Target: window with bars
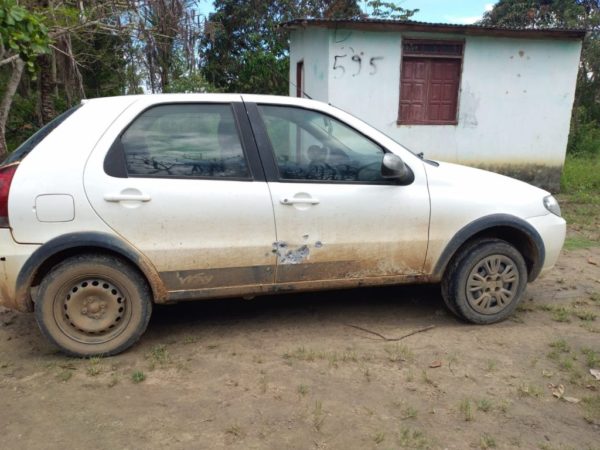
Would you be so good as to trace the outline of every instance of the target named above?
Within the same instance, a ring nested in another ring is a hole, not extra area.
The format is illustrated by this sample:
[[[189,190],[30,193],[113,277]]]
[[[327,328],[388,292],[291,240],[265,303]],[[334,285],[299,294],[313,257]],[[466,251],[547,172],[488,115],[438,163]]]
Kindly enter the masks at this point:
[[[398,123],[406,125],[445,125],[457,123],[458,98],[461,74],[464,43],[455,41],[437,41],[411,40],[405,39],[403,43],[399,111]]]

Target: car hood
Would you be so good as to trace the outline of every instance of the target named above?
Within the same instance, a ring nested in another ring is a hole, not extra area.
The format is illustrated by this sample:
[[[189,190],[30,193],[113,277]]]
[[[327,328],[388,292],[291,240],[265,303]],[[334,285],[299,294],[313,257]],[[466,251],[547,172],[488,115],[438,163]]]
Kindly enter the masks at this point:
[[[543,198],[551,194],[546,191],[510,177],[483,170],[446,162],[439,162],[437,166],[433,164],[425,164],[432,202],[448,199],[450,204],[454,203],[457,199],[464,204],[478,206],[480,211],[484,210],[490,213],[508,212],[524,218],[545,215],[550,212],[543,206]]]

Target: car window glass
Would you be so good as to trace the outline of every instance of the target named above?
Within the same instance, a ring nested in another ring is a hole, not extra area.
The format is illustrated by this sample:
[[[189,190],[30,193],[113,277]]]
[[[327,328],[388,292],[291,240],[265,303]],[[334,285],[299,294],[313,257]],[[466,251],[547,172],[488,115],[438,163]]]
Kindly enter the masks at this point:
[[[259,109],[272,145],[279,172],[281,178],[289,180],[310,180],[340,182],[382,182],[386,181],[381,174],[381,168],[384,151],[377,144],[343,123],[327,115],[314,111],[292,107],[261,105]]]
[[[180,104],[178,105],[160,105],[146,110],[131,124],[121,137],[121,142],[125,157],[128,174],[140,176],[179,177],[249,178],[249,172],[232,111],[230,105],[212,104]]]
[[[24,142],[13,152],[7,156],[7,157],[0,165],[8,164],[23,160],[28,154],[52,132],[77,110],[82,105],[78,105],[66,111],[48,123]]]

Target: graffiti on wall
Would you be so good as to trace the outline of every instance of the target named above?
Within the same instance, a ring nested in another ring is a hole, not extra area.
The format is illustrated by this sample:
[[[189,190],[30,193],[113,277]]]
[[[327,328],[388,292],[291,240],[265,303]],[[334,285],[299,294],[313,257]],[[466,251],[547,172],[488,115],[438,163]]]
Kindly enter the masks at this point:
[[[348,74],[353,77],[360,76],[362,72],[371,75],[376,75],[378,68],[378,62],[384,59],[383,56],[365,56],[364,51],[355,51],[353,47],[347,47],[342,46],[337,54],[333,57],[333,66],[334,78],[337,79],[341,78]],[[368,66],[363,72],[363,66],[368,60]]]

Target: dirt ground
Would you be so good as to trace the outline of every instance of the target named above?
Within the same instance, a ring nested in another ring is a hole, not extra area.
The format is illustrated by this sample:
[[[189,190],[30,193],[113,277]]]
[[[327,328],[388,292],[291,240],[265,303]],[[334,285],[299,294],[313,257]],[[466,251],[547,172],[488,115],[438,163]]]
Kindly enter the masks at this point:
[[[113,358],[81,360],[64,357],[42,338],[32,315],[0,311],[0,448],[185,448],[294,449],[442,448],[600,449],[600,386],[588,369],[600,366],[600,247],[565,251],[555,269],[528,287],[524,303],[512,319],[490,327],[462,324],[444,309],[437,286],[386,288],[266,297],[253,300],[220,300],[157,308],[146,334],[132,350]],[[348,325],[354,325],[393,338],[430,326],[434,327],[394,343]]]

